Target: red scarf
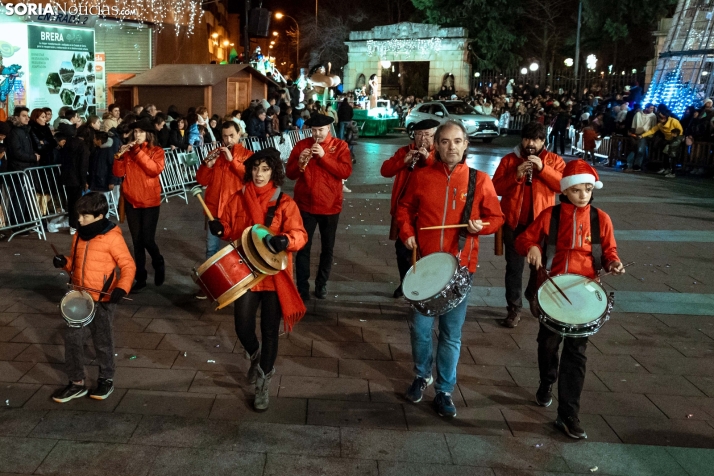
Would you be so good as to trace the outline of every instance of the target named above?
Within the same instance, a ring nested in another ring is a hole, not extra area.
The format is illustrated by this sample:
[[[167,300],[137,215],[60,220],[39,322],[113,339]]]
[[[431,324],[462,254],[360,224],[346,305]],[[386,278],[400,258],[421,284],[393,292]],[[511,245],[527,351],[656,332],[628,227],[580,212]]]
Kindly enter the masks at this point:
[[[306,312],[306,308],[290,275],[287,269],[281,271],[273,276],[275,287],[281,307],[283,316],[284,327],[288,332],[292,331],[294,325],[303,317]],[[252,223],[259,224],[264,224],[265,219],[268,209],[268,205],[277,188],[272,182],[264,187],[256,187],[251,180],[244,188],[244,194],[246,206],[248,212]]]

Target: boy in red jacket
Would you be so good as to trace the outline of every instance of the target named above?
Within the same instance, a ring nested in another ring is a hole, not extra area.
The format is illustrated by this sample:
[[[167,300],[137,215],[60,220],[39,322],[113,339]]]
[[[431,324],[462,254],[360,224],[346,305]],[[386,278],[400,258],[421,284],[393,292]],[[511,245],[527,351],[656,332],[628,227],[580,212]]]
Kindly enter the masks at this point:
[[[593,279],[597,278],[592,252],[590,213],[593,189],[603,188],[595,169],[582,160],[575,160],[566,165],[561,182],[561,205],[545,209],[516,241],[516,249],[521,255],[526,256],[528,263],[539,269],[542,265],[542,246],[547,242],[553,210],[559,210],[560,214],[555,252],[549,275],[553,276],[565,273],[576,274]],[[537,339],[540,383],[536,396],[536,404],[546,407],[552,403],[552,386],[558,378],[558,416],[554,424],[569,436],[576,439],[588,437],[579,422],[580,397],[585,380],[587,337],[563,337],[541,324]],[[617,274],[623,274],[625,270],[618,256],[611,219],[604,211],[597,210],[600,227],[600,240],[602,248],[602,265],[605,270]],[[564,339],[563,351],[559,363],[558,348]]]

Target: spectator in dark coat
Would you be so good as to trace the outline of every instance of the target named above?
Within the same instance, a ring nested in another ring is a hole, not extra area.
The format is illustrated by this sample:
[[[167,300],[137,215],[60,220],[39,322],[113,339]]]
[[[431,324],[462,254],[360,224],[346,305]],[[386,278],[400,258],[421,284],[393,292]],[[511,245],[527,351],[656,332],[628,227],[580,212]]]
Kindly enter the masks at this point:
[[[339,128],[338,137],[344,140],[345,128],[352,120],[354,114],[352,106],[348,103],[348,98],[345,97],[339,105],[337,111],[337,116]]]
[[[162,113],[157,113],[152,120],[153,124],[156,129],[156,136],[158,141],[158,145],[163,148],[169,148],[170,130],[166,123],[166,116]]]
[[[293,123],[292,107],[288,106],[281,106],[281,113],[279,117],[280,127],[280,133],[290,130],[296,129]]]
[[[76,135],[78,125],[81,121],[81,119],[78,115],[77,112],[71,109],[67,109],[63,118],[59,122],[57,129],[57,131],[63,134],[68,138]]]
[[[89,159],[93,146],[95,132],[89,125],[83,125],[77,130],[77,134],[73,137],[69,138],[60,153],[61,161],[61,182],[65,187],[67,198],[69,214],[70,234],[74,234],[78,226],[78,217],[75,211],[75,205],[78,199],[81,198],[83,191],[88,190],[88,181]]]
[[[265,123],[266,117],[266,110],[262,106],[258,106],[254,111],[247,123],[247,132],[249,136],[261,139],[265,139],[267,136]]]
[[[6,122],[0,122],[0,172],[3,172],[7,171],[7,155],[6,140],[11,130],[11,126]]]
[[[120,179],[113,175],[112,170],[114,160],[114,156],[118,151],[121,145],[120,141],[115,137],[110,137],[106,132],[95,132],[94,137],[94,149],[91,155],[89,169],[89,186],[92,191],[104,192],[113,190],[114,186],[120,184]]]
[[[40,155],[40,161],[38,165],[43,166],[54,164],[54,150],[56,146],[56,142],[51,131],[49,124],[47,124],[46,115],[43,109],[37,108],[32,111],[30,118],[30,134],[35,152]]]
[[[25,107],[16,107],[13,115],[9,121],[13,126],[6,140],[7,144],[8,166],[8,171],[21,171],[38,165],[40,159],[40,155],[36,153],[33,148],[29,125],[29,109]]]
[[[270,137],[280,135],[280,131],[275,128],[275,111],[273,107],[269,107],[266,114],[266,118],[264,121],[266,134]],[[279,124],[278,127],[279,129]]]
[[[186,120],[182,116],[178,116],[172,121],[170,125],[169,146],[172,149],[179,149],[183,150],[187,149],[188,144],[187,137],[185,129],[186,125]]]

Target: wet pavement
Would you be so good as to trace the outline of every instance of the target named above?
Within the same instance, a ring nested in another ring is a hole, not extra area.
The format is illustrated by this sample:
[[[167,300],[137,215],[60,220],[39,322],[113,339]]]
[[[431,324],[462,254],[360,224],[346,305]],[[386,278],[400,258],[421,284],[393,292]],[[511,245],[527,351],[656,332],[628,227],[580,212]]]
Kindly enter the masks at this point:
[[[82,398],[60,406],[48,398],[54,389],[64,384],[62,327],[57,307],[67,278],[52,266],[51,242],[68,253],[70,238],[66,233],[49,235],[46,243],[28,235],[0,245],[0,407],[0,474],[211,475],[400,475],[445,474],[505,476],[584,474],[641,475],[714,475],[714,252],[714,180],[699,178],[664,179],[658,176],[601,171],[604,188],[596,193],[595,204],[612,216],[622,260],[636,262],[625,276],[604,278],[606,288],[616,293],[613,317],[590,341],[581,419],[589,439],[573,442],[554,428],[555,404],[545,410],[533,403],[538,381],[536,347],[537,320],[525,316],[516,329],[504,329],[495,322],[505,316],[504,278],[505,260],[493,254],[493,237],[483,238],[464,331],[456,392],[457,418],[444,421],[431,410],[432,392],[416,406],[401,397],[413,377],[405,301],[391,298],[398,279],[393,243],[388,240],[391,181],[379,176],[380,166],[407,138],[396,135],[390,138],[361,140],[338,231],[333,270],[326,301],[310,300],[308,314],[291,335],[282,336],[269,410],[261,415],[250,410],[252,389],[244,377],[248,366],[234,332],[232,307],[216,312],[209,303],[196,301],[189,270],[204,260],[204,222],[198,202],[173,198],[162,206],[157,239],[168,265],[167,280],[161,288],[151,287],[119,307],[115,328],[117,370],[114,395],[102,402]],[[474,144],[468,163],[490,174],[517,140],[503,137],[492,144]],[[88,361],[89,379],[96,378],[97,368]],[[319,240],[313,250],[313,266],[318,262]]]

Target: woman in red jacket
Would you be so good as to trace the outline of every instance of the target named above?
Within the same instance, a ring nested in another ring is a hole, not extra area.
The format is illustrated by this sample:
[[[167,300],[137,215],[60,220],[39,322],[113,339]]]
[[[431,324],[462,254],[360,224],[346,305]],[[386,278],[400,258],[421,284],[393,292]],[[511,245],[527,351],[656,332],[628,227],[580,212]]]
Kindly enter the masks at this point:
[[[136,281],[132,287],[132,292],[137,292],[146,286],[147,273],[145,252],[148,252],[152,259],[152,265],[155,271],[155,285],[160,286],[165,280],[165,263],[155,239],[161,200],[161,189],[159,177],[165,166],[164,150],[158,145],[154,126],[150,120],[143,119],[132,124],[133,135],[129,143],[123,146],[116,155],[113,167],[113,174],[117,177],[125,177],[121,189],[125,204],[126,217],[132,238],[136,268]]]
[[[269,402],[268,394],[270,381],[275,372],[274,365],[277,355],[280,320],[283,319],[285,328],[290,331],[295,323],[304,315],[306,309],[292,279],[292,253],[301,249],[307,241],[307,235],[297,204],[287,195],[280,191],[285,175],[279,151],[271,147],[259,151],[245,160],[245,186],[232,196],[224,208],[219,209],[219,219],[209,222],[210,232],[227,240],[233,241],[240,238],[245,228],[261,223],[269,228],[272,234],[265,244],[274,254],[285,250],[290,252],[286,269],[273,276],[269,276],[248,291],[235,302],[234,312],[236,333],[251,361],[248,377],[250,382],[256,384],[254,408],[260,411],[267,410]],[[259,305],[261,309],[261,324],[262,346],[255,334],[256,315]],[[274,206],[274,214],[271,219],[269,211]]]

